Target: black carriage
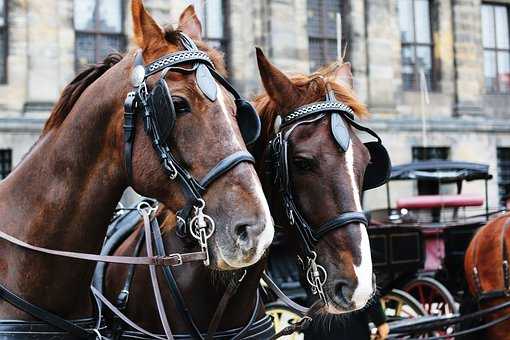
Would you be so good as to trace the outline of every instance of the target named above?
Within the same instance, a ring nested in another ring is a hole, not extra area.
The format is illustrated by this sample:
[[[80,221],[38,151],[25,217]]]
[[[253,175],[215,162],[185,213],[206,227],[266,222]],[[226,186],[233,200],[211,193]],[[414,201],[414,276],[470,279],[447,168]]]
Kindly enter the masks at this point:
[[[371,243],[373,261],[378,283],[384,296],[383,301],[393,307],[388,314],[396,318],[423,314],[436,316],[457,314],[464,286],[464,273],[463,269],[464,255],[470,241],[477,229],[484,225],[494,212],[489,211],[487,184],[492,177],[488,171],[488,165],[464,162],[434,160],[417,162],[393,167],[391,179],[387,186],[387,208],[371,211],[371,222],[368,231]],[[428,194],[396,199],[395,207],[391,205],[390,186],[396,181],[416,181],[419,190]],[[462,193],[464,183],[476,180],[485,180],[485,195],[467,195]],[[402,290],[413,298],[399,296]]]

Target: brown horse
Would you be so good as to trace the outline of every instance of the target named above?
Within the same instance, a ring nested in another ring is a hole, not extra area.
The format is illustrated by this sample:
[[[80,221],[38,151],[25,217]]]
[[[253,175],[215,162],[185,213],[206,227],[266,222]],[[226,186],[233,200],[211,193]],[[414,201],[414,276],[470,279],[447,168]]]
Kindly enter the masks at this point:
[[[83,72],[66,88],[51,114],[37,143],[12,173],[0,183],[0,230],[34,245],[56,249],[95,253],[99,251],[108,225],[117,203],[128,184],[141,194],[155,198],[169,207],[177,209],[185,202],[181,183],[168,178],[153,147],[153,142],[145,132],[141,116],[137,116],[132,157],[132,179],[129,183],[124,164],[123,102],[133,86],[130,79],[135,61],[135,51],[121,59],[117,57],[107,60],[110,64],[99,65]],[[239,164],[215,181],[203,196],[207,203],[207,212],[219,226],[211,239],[211,266],[224,271],[250,265],[259,260],[272,239],[273,227],[268,207],[253,165],[244,162]],[[194,73],[168,72],[166,79],[177,113],[177,121],[167,141],[173,155],[197,178],[201,178],[222,159],[236,152],[246,150],[235,116],[236,105],[224,87],[218,85],[218,100],[210,101],[198,89]],[[91,315],[89,286],[94,268],[93,264],[40,254],[22,249],[2,240],[0,250],[1,283],[28,301],[68,319]],[[132,5],[134,35],[146,64],[183,48],[177,41],[177,31],[161,28],[144,9],[141,0],[133,0]],[[206,52],[218,69],[223,70],[223,62],[219,53],[206,47],[199,39],[194,11],[188,8],[181,17],[179,29],[197,41],[199,48]],[[0,319],[32,319],[27,315],[3,301],[0,305]],[[159,73],[147,79],[148,89],[152,86]],[[239,224],[247,231],[240,235]]]
[[[476,299],[484,294],[497,292],[509,294],[510,291],[507,283],[505,288],[504,267],[504,261],[509,259],[510,233],[509,227],[510,219],[510,214],[507,213],[494,219],[478,230],[471,242],[466,252],[464,265],[465,275],[469,290],[469,294]],[[510,332],[510,321],[505,321],[487,329],[484,334],[484,339],[508,339]],[[498,296],[481,300],[478,307],[482,309],[488,308],[509,301],[508,295],[500,294]],[[487,322],[492,321],[510,314],[510,308],[491,314],[483,319]],[[477,339],[482,335],[478,335]]]
[[[297,127],[291,138],[290,171],[297,200],[305,216],[314,225],[318,225],[345,211],[361,211],[360,193],[363,183],[363,175],[369,161],[369,154],[361,142],[349,127],[349,132],[352,142],[346,153],[341,152],[331,133],[329,118]],[[333,65],[309,76],[301,75],[289,78],[269,62],[261,51],[257,50],[259,69],[266,92],[255,100],[255,105],[262,119],[263,131],[253,150],[266,195],[270,200],[271,211],[278,225],[294,238],[292,248],[288,252],[297,252],[300,245],[295,233],[295,226],[291,226],[282,206],[280,194],[273,183],[273,177],[266,173],[269,156],[266,152],[268,143],[274,136],[274,122],[278,114],[289,112],[302,105],[323,100],[328,86],[333,89],[336,97],[348,105],[360,116],[366,115],[366,108],[355,97],[350,87],[351,73],[349,64]],[[331,232],[317,243],[318,262],[326,268],[328,275],[325,289],[328,303],[319,308],[319,313],[340,314],[364,307],[373,294],[371,257],[367,233],[364,226],[359,223],[351,223]],[[162,292],[173,331],[182,336],[187,333],[189,338],[196,338],[198,332],[206,332],[229,285],[243,275],[241,271],[227,277],[223,277],[203,266],[192,264],[171,270],[198,331],[192,331],[192,324],[185,316],[168,287]],[[106,271],[105,290],[112,301],[128,282],[130,296],[124,312],[136,323],[154,332],[162,331],[150,290],[147,268],[136,267],[130,282],[126,268],[118,265],[109,265]],[[261,274],[267,264],[264,260],[249,269],[236,294],[232,298],[218,328],[222,330],[234,330],[229,336],[216,335],[218,339],[232,338],[254,315],[259,324],[251,327],[243,336],[254,336],[258,339],[268,338],[267,333],[253,335],[261,331],[264,313],[263,307],[256,309],[257,291]],[[185,243],[175,234],[175,214],[167,210],[158,214],[158,221],[162,226],[165,248],[170,251],[189,251]],[[133,255],[140,235],[138,227],[116,250],[115,255]],[[160,273],[160,282],[165,282],[165,277]],[[145,254],[143,244],[140,254]],[[135,335],[129,331],[125,335]]]

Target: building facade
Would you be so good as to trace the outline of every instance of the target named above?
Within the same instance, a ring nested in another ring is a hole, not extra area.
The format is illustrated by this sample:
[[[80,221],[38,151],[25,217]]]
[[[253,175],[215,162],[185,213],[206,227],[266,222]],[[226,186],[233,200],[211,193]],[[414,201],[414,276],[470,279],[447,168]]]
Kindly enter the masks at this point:
[[[342,46],[346,46],[346,59],[352,63],[356,93],[372,112],[368,124],[379,132],[389,150],[394,164],[409,162],[415,159],[440,158],[488,163],[495,179],[489,185],[490,205],[498,205],[503,184],[510,181],[510,69],[509,0],[361,0],[145,0],[146,6],[160,23],[176,23],[180,12],[190,3],[194,4],[203,23],[205,39],[225,51],[230,78],[243,94],[248,96],[256,94],[261,88],[255,59],[254,46],[261,46],[274,63],[289,73],[308,72],[336,58],[338,53],[336,13],[342,13]],[[122,51],[133,48],[129,0],[0,0],[0,180],[20,160],[37,138],[46,118],[64,86],[71,80],[80,68],[101,58],[113,49]],[[371,208],[382,207],[386,204],[385,190],[381,187],[366,194],[366,205]],[[417,186],[395,184],[392,197],[415,195],[418,190]],[[469,183],[464,190],[470,193],[483,193],[483,183]]]

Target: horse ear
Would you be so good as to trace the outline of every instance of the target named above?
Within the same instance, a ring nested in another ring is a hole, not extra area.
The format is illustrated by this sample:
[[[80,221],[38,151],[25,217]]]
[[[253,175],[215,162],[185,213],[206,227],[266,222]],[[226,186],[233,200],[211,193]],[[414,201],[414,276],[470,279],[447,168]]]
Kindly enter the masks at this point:
[[[200,41],[202,34],[202,26],[200,21],[196,13],[195,9],[193,5],[188,5],[185,9],[181,14],[179,20],[179,24],[178,28],[187,35],[191,38],[196,41]]]
[[[346,63],[342,63],[337,67],[333,70],[329,76],[332,80],[338,83],[346,85],[351,89],[353,88],[353,79],[350,62],[344,62]]]
[[[132,12],[134,36],[136,44],[142,49],[146,49],[159,43],[164,40],[164,31],[156,22],[152,17],[145,9],[142,0],[132,0]]]
[[[261,49],[257,47],[256,50],[257,61],[260,74],[263,85],[269,97],[281,106],[286,107],[299,90],[286,75],[275,66],[271,64],[264,54]]]

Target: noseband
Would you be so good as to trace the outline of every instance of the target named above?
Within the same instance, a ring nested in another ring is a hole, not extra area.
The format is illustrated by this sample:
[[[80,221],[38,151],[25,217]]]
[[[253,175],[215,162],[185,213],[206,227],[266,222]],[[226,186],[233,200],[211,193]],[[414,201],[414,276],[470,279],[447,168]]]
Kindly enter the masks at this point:
[[[184,34],[180,32],[180,41],[185,50],[169,54],[145,66],[141,52],[137,52],[132,79],[134,90],[128,93],[124,106],[125,110],[124,117],[124,154],[125,166],[128,180],[132,182],[132,152],[135,136],[137,115],[141,116],[143,120],[145,133],[151,138],[153,146],[160,159],[163,169],[170,180],[179,180],[186,198],[186,203],[178,219],[182,229],[189,230],[186,234],[191,236],[199,242],[202,251],[206,253],[205,265],[209,265],[209,255],[207,245],[207,241],[212,235],[215,229],[214,220],[204,212],[205,208],[205,203],[203,196],[209,186],[218,178],[242,162],[255,163],[253,156],[247,151],[238,151],[224,158],[201,179],[196,179],[185,167],[180,164],[172,153],[168,140],[175,123],[176,115],[171,95],[165,79],[168,72],[195,73],[197,85],[205,97],[212,101],[216,101],[217,89],[216,81],[229,91],[234,97],[237,109],[237,116],[242,135],[246,143],[250,143],[257,139],[260,132],[260,122],[257,114],[249,102],[242,98],[232,85],[215,70],[213,63],[206,53],[198,49],[194,42]],[[150,92],[146,83],[147,77],[161,72],[160,79]],[[193,65],[189,68],[183,67],[184,63]]]
[[[290,181],[288,153],[289,139],[292,133],[298,126],[311,123],[325,118],[330,114],[332,133],[342,152],[346,152],[351,142],[348,128],[344,122],[377,138],[376,142],[365,143],[373,159],[373,164],[384,165],[378,171],[380,178],[370,178],[371,183],[384,183],[389,177],[390,165],[388,156],[379,136],[372,130],[357,123],[354,119],[355,114],[349,106],[342,102],[337,100],[332,90],[328,88],[325,101],[317,102],[300,107],[283,117],[278,115],[275,122],[276,135],[269,143],[270,172],[273,176],[274,182],[281,193],[282,199],[290,225],[295,226],[301,241],[302,253],[306,259],[305,267],[307,280],[310,285],[313,294],[317,294],[326,304],[326,299],[323,288],[327,278],[327,272],[323,266],[317,264],[317,254],[315,250],[316,244],[328,233],[353,223],[358,223],[368,226],[368,222],[364,213],[360,211],[345,211],[314,229],[307,221],[296,205]],[[373,147],[377,143],[377,147]]]

